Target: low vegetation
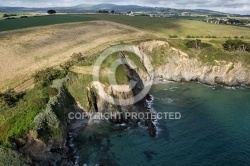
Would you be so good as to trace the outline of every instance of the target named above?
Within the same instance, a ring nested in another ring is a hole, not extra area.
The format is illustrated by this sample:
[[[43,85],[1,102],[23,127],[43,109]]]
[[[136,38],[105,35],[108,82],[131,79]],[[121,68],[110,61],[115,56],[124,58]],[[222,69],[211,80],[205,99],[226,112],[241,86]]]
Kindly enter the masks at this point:
[[[2,147],[0,145],[0,155],[1,153],[0,160],[0,164],[4,166],[28,166],[32,163],[30,158],[24,156],[18,152],[8,148]]]
[[[209,35],[205,36],[195,36],[187,35],[186,38],[217,38],[217,36],[213,36]]]
[[[170,54],[169,49],[171,49],[167,46],[162,46],[154,48],[152,52],[147,54],[151,55],[152,59],[152,65],[155,67],[160,66],[165,64],[166,60],[166,59]]]
[[[74,99],[75,101],[79,102],[80,105],[84,108],[88,108],[88,101],[86,97],[83,96],[87,96],[87,85],[93,80],[93,76],[90,74],[84,74],[69,73],[69,78],[66,84],[67,87],[70,93]]]
[[[0,140],[0,144],[11,147],[12,145],[12,141],[19,137],[22,137],[28,130],[32,129],[33,123],[34,118],[45,109],[48,102],[50,98],[55,96],[59,93],[58,91],[58,87],[51,87],[53,80],[58,79],[65,77],[63,70],[59,70],[51,68],[47,68],[47,69],[36,72],[34,76],[34,79],[36,83],[35,87],[27,92],[21,96],[12,90],[9,90],[1,94],[0,121],[0,133],[1,131]]]
[[[34,117],[45,108],[47,103],[49,99],[49,95],[46,92],[44,87],[36,85],[32,90],[27,91],[25,95],[17,102],[15,106],[9,107],[1,107],[0,110],[0,133],[1,131],[0,140],[0,144],[2,144],[6,146],[12,146],[12,140],[21,136],[27,131],[31,128]]]
[[[178,36],[176,35],[169,35],[170,38],[178,38]]]

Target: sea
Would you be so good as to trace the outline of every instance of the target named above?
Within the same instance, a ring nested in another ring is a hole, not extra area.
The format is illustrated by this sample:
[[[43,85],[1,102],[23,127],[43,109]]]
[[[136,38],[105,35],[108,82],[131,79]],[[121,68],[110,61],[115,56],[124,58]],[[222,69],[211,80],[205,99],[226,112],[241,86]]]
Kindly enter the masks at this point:
[[[153,85],[150,94],[153,99],[151,102],[151,111],[159,113],[177,113],[182,117],[174,118],[164,118],[153,121],[157,128],[157,137],[151,137],[147,129],[144,125],[140,124],[136,127],[123,125],[116,125],[106,121],[85,126],[73,139],[78,155],[76,165],[93,166],[97,165],[118,166],[171,166],[188,165],[186,166],[199,165],[205,166],[216,165],[229,166],[250,165],[250,88],[246,87],[236,87],[232,88],[220,86],[213,87],[194,82],[192,83],[170,83]]]

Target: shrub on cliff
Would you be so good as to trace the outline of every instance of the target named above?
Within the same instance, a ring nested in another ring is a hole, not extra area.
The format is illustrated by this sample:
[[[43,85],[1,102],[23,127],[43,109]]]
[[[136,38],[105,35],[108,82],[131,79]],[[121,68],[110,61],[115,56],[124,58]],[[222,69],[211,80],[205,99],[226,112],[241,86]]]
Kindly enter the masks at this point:
[[[73,53],[70,60],[66,61],[65,63],[60,65],[60,66],[63,70],[65,74],[67,74],[69,70],[69,68],[76,64],[76,63],[80,63],[84,61],[85,59],[85,57],[83,57],[82,53],[78,52],[80,53]]]
[[[3,93],[0,93],[0,105],[1,107],[8,106],[10,107],[15,106],[16,102],[18,102],[18,101],[21,96],[22,95],[17,93],[13,90],[15,89],[10,89],[5,92]]]
[[[66,77],[65,76],[66,72],[65,74],[63,71],[51,68],[46,68],[45,70],[41,70],[36,72],[33,76],[36,83],[40,82],[41,83],[45,86],[51,84],[53,80],[60,78]]]
[[[178,38],[178,36],[176,35],[169,35],[170,38]]]
[[[205,43],[198,39],[194,40],[188,40],[186,44],[187,47],[189,48],[193,48],[198,49],[207,48],[213,46],[211,44]]]
[[[53,81],[53,83],[52,88],[57,89],[58,94],[50,98],[49,102],[47,103],[46,107],[43,112],[41,112],[34,118],[33,125],[33,130],[37,132],[38,136],[38,138],[47,143],[51,140],[56,141],[62,142],[64,135],[64,129],[66,121],[65,112],[64,113],[65,109],[66,108],[70,107],[73,103],[74,102],[72,98],[65,87],[64,86],[64,81],[67,79],[60,79],[62,80],[57,80]]]
[[[250,43],[248,43],[238,39],[234,40],[230,40],[224,41],[226,42],[222,44],[222,45],[224,49],[224,50],[229,51],[245,51],[250,52]]]

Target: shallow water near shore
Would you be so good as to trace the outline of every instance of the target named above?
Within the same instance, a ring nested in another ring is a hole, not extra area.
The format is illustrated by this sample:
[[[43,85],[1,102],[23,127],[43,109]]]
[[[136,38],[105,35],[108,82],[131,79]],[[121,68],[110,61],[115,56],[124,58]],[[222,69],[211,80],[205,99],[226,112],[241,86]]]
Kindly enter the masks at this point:
[[[157,137],[151,138],[146,127],[142,126],[136,127],[132,127],[113,125],[106,121],[85,127],[74,139],[79,156],[79,165],[85,164],[90,165],[100,164],[107,165],[119,165],[123,166],[128,165],[225,165],[250,165],[250,159],[250,89],[242,87],[234,89],[230,89],[219,86],[215,88],[196,83],[187,83],[183,84],[177,83],[171,83],[167,84],[162,84],[154,85],[150,92],[154,99],[152,107],[156,112],[181,112],[181,119],[177,120],[165,119],[157,120],[156,125],[158,130]]]

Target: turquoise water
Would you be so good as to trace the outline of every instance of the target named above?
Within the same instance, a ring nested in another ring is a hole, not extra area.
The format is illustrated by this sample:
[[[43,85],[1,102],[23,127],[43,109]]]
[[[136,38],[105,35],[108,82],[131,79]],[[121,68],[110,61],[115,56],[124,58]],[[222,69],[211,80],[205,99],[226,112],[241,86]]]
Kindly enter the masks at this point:
[[[145,166],[150,165],[209,165],[250,165],[250,89],[246,88],[228,89],[221,87],[212,88],[198,83],[187,83],[185,84],[171,83],[170,84],[154,85],[150,93],[154,96],[153,109],[158,112],[180,112],[183,117],[179,120],[158,120],[156,124],[159,131],[156,138],[150,137],[146,128],[142,126],[131,128],[121,126],[113,125],[108,122],[87,126],[75,139],[77,145],[79,156],[79,164],[84,164],[93,165],[99,163],[106,165],[119,165],[123,166],[128,165],[141,165]]]

